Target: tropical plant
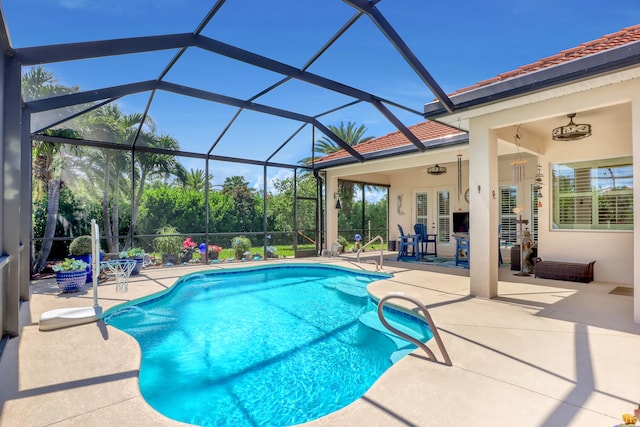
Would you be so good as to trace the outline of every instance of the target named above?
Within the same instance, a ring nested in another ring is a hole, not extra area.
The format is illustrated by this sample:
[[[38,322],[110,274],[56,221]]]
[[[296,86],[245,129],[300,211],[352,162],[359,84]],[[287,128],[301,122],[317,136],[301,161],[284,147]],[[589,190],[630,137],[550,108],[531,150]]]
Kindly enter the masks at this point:
[[[77,151],[77,147],[40,141],[34,141],[33,157],[35,182],[36,188],[40,188],[42,193],[47,192],[47,218],[41,251],[35,263],[34,271],[38,272],[43,269],[52,247],[57,224],[60,198],[64,177],[69,175],[71,168],[68,168],[73,152]],[[77,136],[77,132],[67,129],[43,132],[49,135],[54,136],[72,137]]]
[[[145,251],[141,248],[136,247],[132,247],[132,248],[127,249],[119,253],[119,258],[123,259],[126,258],[140,258],[144,257],[145,253]]]
[[[374,138],[374,136],[364,136],[368,129],[363,124],[357,127],[356,123],[350,121],[345,124],[342,120],[338,126],[332,125],[327,125],[327,128],[343,141],[351,147],[360,143],[365,142]],[[317,140],[314,149],[314,154],[322,156],[341,150],[343,148],[325,134],[319,139]],[[313,159],[311,158],[304,158],[298,163],[307,165],[311,163]]]
[[[130,157],[127,151],[103,149],[93,151],[95,157],[87,159],[96,175],[95,182],[101,182],[104,234],[109,252],[119,252],[119,221],[120,217],[119,202],[122,196],[122,189],[129,188],[125,175],[130,169]],[[142,121],[144,116],[139,113],[124,115],[116,104],[109,104],[94,111],[85,118],[85,134],[92,139],[130,145]]]
[[[92,254],[92,241],[91,236],[84,235],[74,238],[69,247],[69,254],[78,256]]]
[[[190,169],[185,175],[182,181],[182,187],[185,189],[200,192],[204,191],[206,186],[207,180],[205,176],[205,172],[201,169]],[[208,180],[211,188],[211,183],[214,176],[210,174]]]
[[[43,198],[47,194],[48,205],[47,212],[47,219],[42,247],[33,267],[34,272],[38,272],[43,269],[52,247],[57,222],[59,197],[62,185],[62,174],[65,157],[61,151],[68,151],[68,148],[62,149],[63,145],[34,140],[33,157],[34,171],[34,195],[36,199]],[[54,75],[41,66],[26,68],[21,77],[21,88],[23,100],[27,101],[78,92],[80,87],[70,87],[58,84]],[[49,130],[42,133],[54,136],[75,137],[76,133],[68,129],[61,130]]]
[[[183,240],[178,234],[179,234],[178,230],[174,227],[167,225],[156,231],[161,236],[154,238],[153,243],[155,249],[163,254],[173,255],[179,257],[181,253]]]
[[[149,178],[165,176],[172,174],[181,177],[185,175],[184,167],[176,160],[175,156],[164,154],[148,152],[141,152],[134,155],[135,177],[132,177],[135,181],[131,219],[131,229],[136,230],[138,222],[138,215],[146,184]],[[166,150],[180,150],[180,146],[178,141],[169,135],[155,135],[155,126],[151,126],[151,132],[143,132],[140,136],[141,142],[146,146]],[[134,233],[130,233],[127,241],[127,245],[131,244],[131,238]],[[147,123],[152,125],[154,123],[148,118]]]
[[[251,251],[251,241],[247,237],[243,236],[236,236],[231,241],[231,246],[235,253],[235,258],[239,260],[243,258],[245,253]]]
[[[62,271],[66,271],[85,270],[88,265],[87,263],[81,260],[76,259],[72,258],[65,258],[62,262],[58,263],[51,268],[56,272]]]

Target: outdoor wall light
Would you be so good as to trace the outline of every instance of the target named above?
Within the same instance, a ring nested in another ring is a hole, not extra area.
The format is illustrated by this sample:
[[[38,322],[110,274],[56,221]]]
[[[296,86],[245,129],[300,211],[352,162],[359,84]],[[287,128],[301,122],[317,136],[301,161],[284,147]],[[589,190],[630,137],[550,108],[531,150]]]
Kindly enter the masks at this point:
[[[426,170],[428,174],[433,175],[441,175],[446,173],[447,169],[446,167],[439,166],[439,164],[435,164],[437,165],[430,167]]]
[[[334,193],[334,198],[336,201],[335,205],[335,209],[341,209],[341,203],[339,198],[338,193]]]
[[[591,136],[591,124],[575,124],[572,118],[576,116],[575,112],[567,115],[570,120],[567,125],[555,128],[552,132],[552,136],[553,140],[565,142],[570,142],[582,139]]]

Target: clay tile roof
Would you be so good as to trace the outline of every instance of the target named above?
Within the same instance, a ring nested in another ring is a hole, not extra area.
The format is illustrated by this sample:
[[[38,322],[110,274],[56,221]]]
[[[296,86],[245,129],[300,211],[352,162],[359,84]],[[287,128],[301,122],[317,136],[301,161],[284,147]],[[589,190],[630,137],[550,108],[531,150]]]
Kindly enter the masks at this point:
[[[502,73],[495,77],[481,81],[471,86],[455,91],[450,96],[508,79],[517,77],[559,64],[618,47],[640,40],[640,24],[625,28],[617,32],[603,36],[595,40],[583,43],[576,47],[564,50],[557,54],[507,72]],[[428,121],[408,127],[410,131],[415,134],[418,139],[423,142],[461,133],[461,131],[436,122]],[[408,140],[398,131],[386,135],[354,146],[355,150],[362,154],[383,150],[410,144]],[[350,156],[344,149],[316,160],[322,162]]]
[[[356,151],[362,154],[384,150],[411,144],[411,143],[399,130],[386,135],[358,144],[353,147]],[[461,134],[465,132],[433,121],[427,121],[411,126],[407,127],[420,141],[425,142],[443,137]],[[345,150],[340,150],[316,160],[317,162],[333,160],[350,156]]]
[[[611,34],[605,35],[597,39],[583,43],[579,46],[564,50],[555,55],[541,59],[533,63],[522,66],[514,70],[499,74],[498,76],[479,82],[474,85],[460,89],[449,95],[454,95],[504,80],[520,76],[563,63],[625,45],[633,42],[640,41],[640,23],[639,25],[631,26]]]

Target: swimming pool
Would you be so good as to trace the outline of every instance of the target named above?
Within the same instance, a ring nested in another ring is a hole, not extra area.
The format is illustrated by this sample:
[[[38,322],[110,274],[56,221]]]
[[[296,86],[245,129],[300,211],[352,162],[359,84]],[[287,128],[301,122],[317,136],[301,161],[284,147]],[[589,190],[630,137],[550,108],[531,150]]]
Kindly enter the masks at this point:
[[[363,313],[374,310],[365,288],[372,281],[388,278],[388,274],[368,273],[337,267],[312,264],[292,264],[191,274],[182,278],[165,293],[109,310],[104,317],[107,323],[130,334],[140,343],[142,354],[140,389],[147,402],[164,415],[177,420],[203,426],[225,425],[242,426],[285,426],[309,421],[340,409],[360,397],[391,364],[390,356],[398,348],[386,337],[361,324],[358,320]]]

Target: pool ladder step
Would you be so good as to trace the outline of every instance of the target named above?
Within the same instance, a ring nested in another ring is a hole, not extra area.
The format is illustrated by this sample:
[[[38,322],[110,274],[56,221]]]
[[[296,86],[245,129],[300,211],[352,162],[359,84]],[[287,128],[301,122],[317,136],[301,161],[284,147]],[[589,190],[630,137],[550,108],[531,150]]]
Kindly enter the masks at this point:
[[[426,353],[428,360],[438,363],[443,363],[448,366],[452,366],[452,361],[445,347],[441,337],[431,315],[428,309],[421,301],[414,297],[407,294],[397,292],[393,292],[386,295],[379,300],[377,310],[378,318],[384,326],[392,332],[421,348]],[[413,335],[407,333],[391,324],[384,309],[385,303],[392,299],[399,299],[404,300],[413,304],[419,309],[422,314],[430,332],[431,333],[444,360],[443,362],[439,362],[436,356],[433,352],[425,343],[418,339]]]
[[[390,331],[383,325],[378,316],[376,311],[368,311],[359,316],[359,320],[362,324],[388,337],[394,343],[396,350],[390,357],[391,362],[394,363],[417,348],[417,346],[402,338]],[[411,321],[406,321],[403,323],[387,319],[395,328],[423,342],[428,341],[432,336],[430,332],[421,327],[417,324],[408,326]]]

